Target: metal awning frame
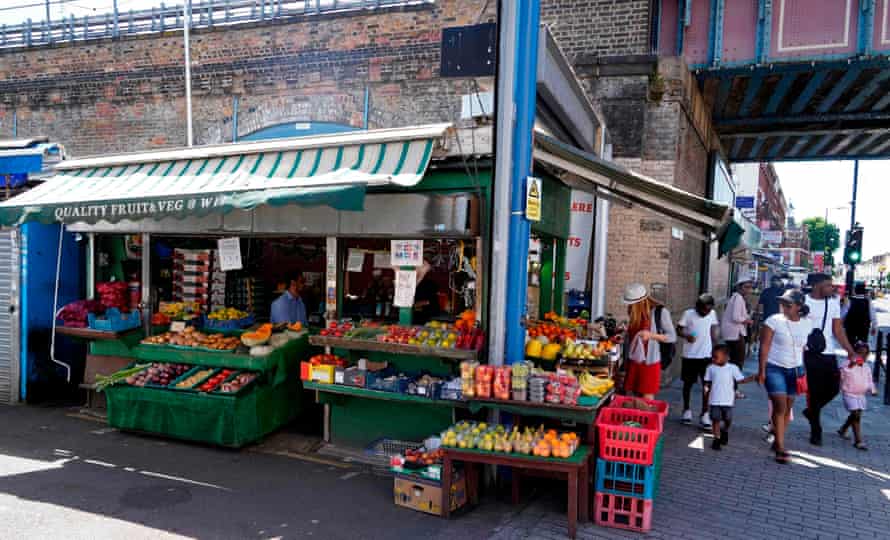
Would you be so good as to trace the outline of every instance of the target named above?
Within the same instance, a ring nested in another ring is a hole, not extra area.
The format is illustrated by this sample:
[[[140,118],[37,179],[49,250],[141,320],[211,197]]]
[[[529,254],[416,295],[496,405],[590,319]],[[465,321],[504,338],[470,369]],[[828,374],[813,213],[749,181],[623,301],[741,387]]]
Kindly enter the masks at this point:
[[[453,124],[447,123],[420,126],[362,131],[254,142],[243,142],[202,146],[172,150],[165,150],[119,154],[111,156],[99,156],[67,160],[55,166],[58,171],[66,171],[88,168],[103,168],[163,162],[206,159],[276,152],[313,149],[337,146],[344,146],[360,144],[378,144],[426,139],[440,139]]]
[[[577,181],[567,177],[563,180],[573,187],[595,193],[599,190],[605,190],[609,193],[672,218],[707,234],[715,232],[728,216],[728,207],[721,204],[638,174],[619,165],[606,161],[594,155],[572,147],[536,132],[534,155],[536,161],[565,171],[577,177]]]

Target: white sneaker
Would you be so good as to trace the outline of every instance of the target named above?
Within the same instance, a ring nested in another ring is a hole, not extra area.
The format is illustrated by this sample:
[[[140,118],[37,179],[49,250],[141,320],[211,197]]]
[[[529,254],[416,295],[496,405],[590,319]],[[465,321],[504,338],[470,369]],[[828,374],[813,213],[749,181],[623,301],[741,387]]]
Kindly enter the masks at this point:
[[[692,422],[692,415],[691,410],[688,409],[683,412],[682,416],[681,421],[684,424],[691,424]]]
[[[712,426],[712,422],[710,416],[708,412],[706,412],[701,416],[700,420],[701,426],[705,428],[711,428]]]

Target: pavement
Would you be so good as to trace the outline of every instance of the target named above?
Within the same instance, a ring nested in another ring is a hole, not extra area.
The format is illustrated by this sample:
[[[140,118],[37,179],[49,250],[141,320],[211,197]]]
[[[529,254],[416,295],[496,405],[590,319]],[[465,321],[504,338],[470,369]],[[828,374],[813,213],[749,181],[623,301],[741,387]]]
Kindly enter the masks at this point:
[[[445,520],[393,505],[392,479],[361,466],[288,449],[278,443],[234,451],[123,433],[67,409],[0,405],[0,538],[137,539],[147,538],[317,538],[560,539],[566,536],[564,485],[542,483],[519,507],[508,505],[509,496],[487,496],[479,507]],[[652,532],[643,535],[582,523],[577,536],[582,539],[615,538],[746,538],[888,538],[890,529],[890,409],[872,397],[862,423],[870,451],[859,451],[833,434],[846,416],[839,399],[827,409],[824,447],[811,447],[798,403],[787,443],[794,456],[792,465],[776,465],[760,428],[766,417],[766,394],[753,383],[744,388],[749,398],[739,401],[729,446],[717,453],[709,448],[710,436],[696,427],[679,424],[679,383],[658,396],[671,402],[672,414],[665,431],[665,450],[660,493],[655,502]]]

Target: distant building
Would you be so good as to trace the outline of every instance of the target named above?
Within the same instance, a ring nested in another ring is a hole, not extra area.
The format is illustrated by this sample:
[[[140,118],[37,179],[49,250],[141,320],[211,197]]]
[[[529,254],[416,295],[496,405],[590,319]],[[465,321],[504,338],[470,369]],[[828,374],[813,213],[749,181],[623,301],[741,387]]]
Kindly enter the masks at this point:
[[[887,269],[890,269],[890,253],[884,253],[870,258],[856,266],[855,271],[855,280],[864,282],[870,285],[876,284],[882,279],[886,282],[888,275]]]
[[[780,247],[783,241],[783,234],[788,212],[788,207],[779,178],[772,163],[746,163],[732,165],[733,177],[737,186],[736,209],[746,218],[758,226],[762,234],[761,241],[763,248]]]
[[[785,228],[782,242],[780,247],[769,250],[773,253],[779,256],[784,264],[792,268],[811,268],[812,262],[810,251],[810,244],[809,240],[808,227],[804,224],[797,225],[793,218],[788,218]]]

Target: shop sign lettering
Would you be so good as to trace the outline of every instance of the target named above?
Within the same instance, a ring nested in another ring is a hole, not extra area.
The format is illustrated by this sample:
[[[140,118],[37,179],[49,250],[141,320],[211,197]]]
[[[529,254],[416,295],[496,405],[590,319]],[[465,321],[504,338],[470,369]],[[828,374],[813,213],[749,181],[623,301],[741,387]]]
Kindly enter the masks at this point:
[[[152,217],[161,217],[168,214],[174,214],[186,211],[206,211],[224,206],[224,196],[218,195],[206,197],[194,197],[160,200],[63,206],[54,208],[54,216],[57,221],[95,220]]]

